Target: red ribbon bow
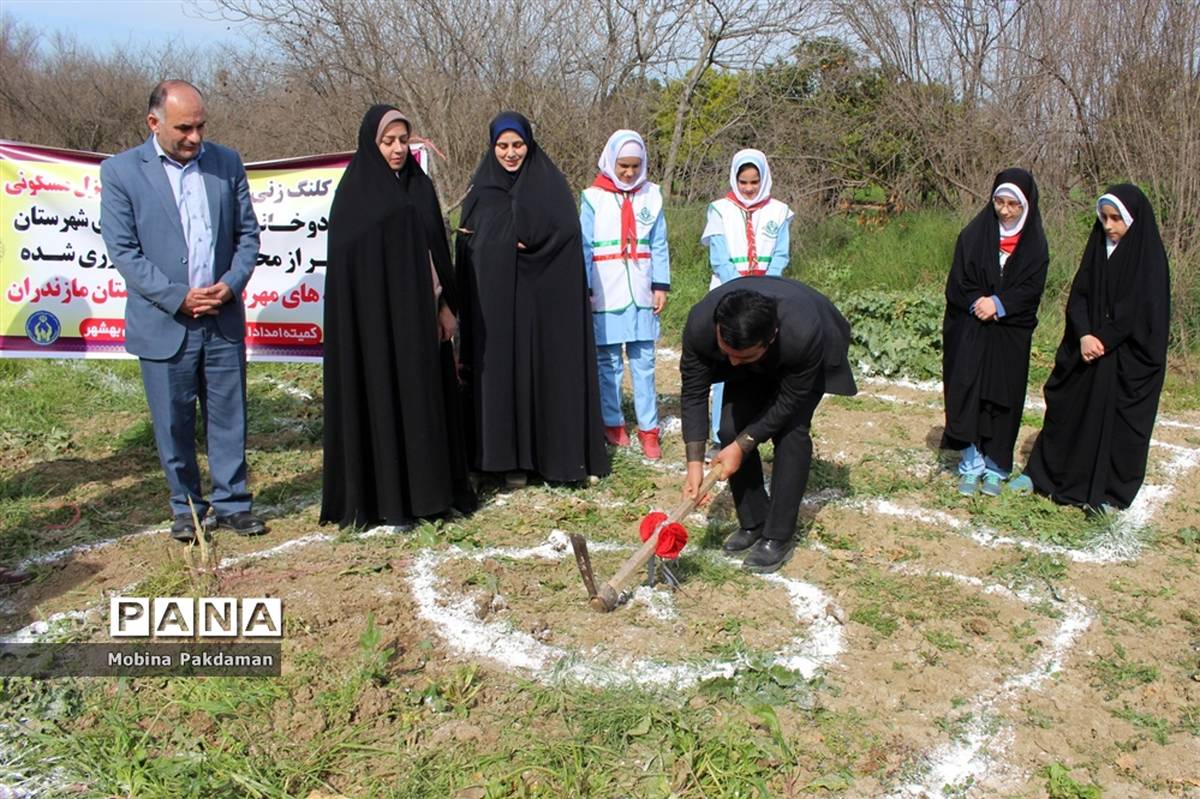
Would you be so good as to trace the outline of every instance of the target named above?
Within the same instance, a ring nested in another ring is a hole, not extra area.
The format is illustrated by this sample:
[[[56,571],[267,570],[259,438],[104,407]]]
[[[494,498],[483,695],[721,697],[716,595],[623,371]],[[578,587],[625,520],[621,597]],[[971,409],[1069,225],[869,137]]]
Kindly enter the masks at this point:
[[[639,530],[642,542],[648,540],[661,525],[662,527],[658,540],[655,555],[665,560],[676,560],[688,541],[688,534],[684,526],[678,522],[672,522],[664,525],[668,518],[667,514],[660,511],[655,511],[646,515],[641,522]]]

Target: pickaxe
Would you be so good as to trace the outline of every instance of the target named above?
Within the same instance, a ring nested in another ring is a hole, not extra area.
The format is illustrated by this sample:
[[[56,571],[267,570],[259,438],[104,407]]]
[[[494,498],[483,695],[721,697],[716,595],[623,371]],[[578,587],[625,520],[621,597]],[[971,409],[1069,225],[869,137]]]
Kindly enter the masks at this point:
[[[593,609],[602,612],[610,612],[617,607],[621,591],[655,554],[661,530],[668,524],[679,521],[692,512],[699,502],[723,476],[724,468],[717,462],[704,478],[695,497],[684,500],[668,515],[666,519],[631,557],[618,569],[617,573],[597,590],[585,538],[581,535],[572,533],[570,537],[579,569],[589,596],[589,603]]]

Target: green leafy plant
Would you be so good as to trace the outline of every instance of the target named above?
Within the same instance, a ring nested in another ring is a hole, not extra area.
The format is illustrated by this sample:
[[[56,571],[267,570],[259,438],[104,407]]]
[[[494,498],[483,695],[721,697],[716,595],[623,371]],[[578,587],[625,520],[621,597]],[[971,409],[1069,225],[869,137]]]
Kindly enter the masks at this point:
[[[394,653],[392,649],[384,646],[382,642],[382,633],[376,625],[374,611],[368,613],[366,628],[358,639],[360,650],[360,672],[364,678],[376,682],[385,682],[387,665]]]
[[[1042,775],[1047,777],[1046,787],[1049,799],[1102,799],[1101,787],[1091,783],[1084,785],[1070,777],[1070,770],[1061,763],[1055,762],[1043,769]]]
[[[853,292],[836,298],[839,308],[848,319],[852,319],[851,361],[869,372],[886,376],[907,376],[920,379],[938,378],[941,374],[942,320],[945,308],[944,300],[932,289],[905,291],[867,290]]]

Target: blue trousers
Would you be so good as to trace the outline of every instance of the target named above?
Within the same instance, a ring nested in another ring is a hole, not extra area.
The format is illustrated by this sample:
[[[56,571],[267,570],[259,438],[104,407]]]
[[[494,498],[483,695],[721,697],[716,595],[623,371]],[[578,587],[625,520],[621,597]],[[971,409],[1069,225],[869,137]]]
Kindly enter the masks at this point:
[[[958,469],[959,475],[969,475],[982,476],[985,471],[999,476],[1003,480],[1009,476],[1009,472],[1001,468],[989,457],[983,455],[975,445],[969,445],[962,453]]]
[[[252,497],[248,489],[245,449],[246,435],[246,356],[244,342],[233,342],[221,336],[213,317],[180,321],[187,328],[181,349],[166,361],[140,359],[141,373],[152,418],[156,445],[170,492],[170,504],[174,515],[189,514],[188,499],[193,501],[197,514],[202,518],[211,506],[202,494],[196,454],[195,428],[197,399],[203,416],[212,489],[211,507],[222,517],[251,509]]]
[[[611,427],[624,425],[624,418],[621,406],[620,385],[624,370],[621,351],[624,347],[629,362],[638,427],[646,432],[658,428],[657,399],[655,380],[655,341],[637,341],[597,346],[597,356],[602,417],[604,425]]]

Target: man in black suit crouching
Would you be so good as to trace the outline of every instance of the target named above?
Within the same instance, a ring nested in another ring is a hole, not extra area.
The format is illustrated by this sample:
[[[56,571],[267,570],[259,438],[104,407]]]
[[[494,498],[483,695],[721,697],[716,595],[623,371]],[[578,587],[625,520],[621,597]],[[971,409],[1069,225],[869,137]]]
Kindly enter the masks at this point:
[[[690,310],[683,337],[682,374],[682,424],[688,464],[684,495],[693,498],[701,485],[709,418],[707,411],[710,385],[726,383],[720,414],[720,452],[713,460],[722,464],[732,492],[740,528],[723,543],[725,553],[746,552],[743,568],[756,573],[776,572],[791,556],[799,508],[809,475],[812,453],[810,426],[814,412],[824,393],[852,396],[857,390],[848,362],[850,325],[828,298],[800,282],[775,277],[742,277],[714,289]],[[768,495],[757,445],[769,439],[774,443],[774,463]]]

